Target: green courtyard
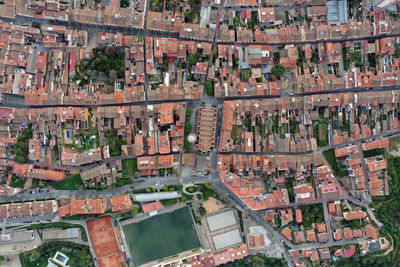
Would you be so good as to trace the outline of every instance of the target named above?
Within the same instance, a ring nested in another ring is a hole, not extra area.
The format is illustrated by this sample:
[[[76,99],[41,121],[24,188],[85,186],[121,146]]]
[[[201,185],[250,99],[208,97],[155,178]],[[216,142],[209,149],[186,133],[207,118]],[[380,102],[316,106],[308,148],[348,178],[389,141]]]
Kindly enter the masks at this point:
[[[125,236],[133,261],[136,266],[157,260],[176,255],[184,251],[192,250],[201,247],[192,217],[191,212],[188,206],[187,206],[168,213],[166,213],[152,217],[139,222],[123,226],[123,229]]]

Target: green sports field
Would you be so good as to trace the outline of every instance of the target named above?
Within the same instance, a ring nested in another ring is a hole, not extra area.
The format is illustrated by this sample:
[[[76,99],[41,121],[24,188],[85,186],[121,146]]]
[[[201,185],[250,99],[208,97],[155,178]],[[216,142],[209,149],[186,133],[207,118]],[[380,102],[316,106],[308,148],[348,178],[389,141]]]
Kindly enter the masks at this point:
[[[133,262],[136,266],[175,255],[181,252],[190,250],[201,247],[199,241],[189,207],[187,206],[169,213],[166,213],[152,217],[139,222],[123,226],[123,229],[128,246],[132,257]]]

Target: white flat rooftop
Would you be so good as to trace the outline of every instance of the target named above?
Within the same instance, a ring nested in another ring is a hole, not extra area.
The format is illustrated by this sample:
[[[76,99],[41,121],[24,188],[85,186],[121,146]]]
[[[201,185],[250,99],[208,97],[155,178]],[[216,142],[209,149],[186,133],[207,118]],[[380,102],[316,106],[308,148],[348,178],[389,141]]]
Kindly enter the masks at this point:
[[[218,250],[233,246],[237,244],[242,243],[242,239],[240,233],[238,229],[234,229],[236,230],[229,231],[222,234],[216,235],[212,237],[214,245],[216,250]]]
[[[237,224],[237,223],[233,210],[227,210],[227,211],[214,215],[207,217],[207,221],[209,228],[211,232],[227,227]]]

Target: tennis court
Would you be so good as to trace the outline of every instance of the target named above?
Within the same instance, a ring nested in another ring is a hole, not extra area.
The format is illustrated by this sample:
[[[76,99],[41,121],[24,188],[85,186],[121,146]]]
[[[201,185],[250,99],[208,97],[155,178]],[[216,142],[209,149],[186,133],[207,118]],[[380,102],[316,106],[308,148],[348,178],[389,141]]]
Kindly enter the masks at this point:
[[[139,222],[123,226],[124,234],[131,253],[133,262],[136,266],[171,256],[200,247],[200,244],[189,207],[187,206],[177,210],[152,217]]]

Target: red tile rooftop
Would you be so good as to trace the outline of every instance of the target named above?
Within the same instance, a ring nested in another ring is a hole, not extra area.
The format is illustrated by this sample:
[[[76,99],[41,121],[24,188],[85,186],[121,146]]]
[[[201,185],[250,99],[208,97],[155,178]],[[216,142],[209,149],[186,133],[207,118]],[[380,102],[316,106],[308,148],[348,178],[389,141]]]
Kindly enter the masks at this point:
[[[353,236],[353,231],[349,228],[345,228],[343,229],[344,233],[345,239],[351,239],[355,236]]]
[[[344,249],[344,253],[346,257],[352,257],[354,255],[355,251],[355,247],[354,245],[350,245],[352,246],[348,249]]]
[[[285,227],[287,228],[284,228],[281,232],[284,237],[290,241],[292,240],[292,232],[290,228],[289,227]]]
[[[296,222],[298,223],[302,223],[303,219],[302,221],[302,213],[301,209],[296,209]]]
[[[342,231],[341,229],[337,229],[334,233],[334,239],[337,240],[342,240]]]
[[[375,227],[370,224],[367,224],[365,227],[366,234],[367,238],[373,239],[377,239],[378,237],[378,231]]]
[[[366,217],[366,213],[365,212],[361,210],[357,210],[357,211],[344,212],[344,214],[343,215],[345,220],[350,220],[361,219]]]
[[[253,234],[249,236],[250,246],[250,247],[255,248],[261,248],[265,246],[265,241],[264,234],[260,234],[262,233],[258,234]]]
[[[311,230],[307,230],[306,232],[307,236],[307,241],[310,242],[316,242],[316,234],[314,230],[312,228]]]
[[[363,233],[362,230],[358,229],[354,229],[353,232],[354,239],[355,238],[362,237]]]
[[[147,213],[158,210],[162,209],[163,207],[162,203],[160,201],[156,201],[154,202],[149,203],[142,205],[142,207],[143,213]]]
[[[362,146],[363,151],[375,149],[387,148],[389,145],[389,139],[381,139],[383,140],[378,140],[367,143],[363,143]]]
[[[116,212],[124,210],[130,210],[132,207],[132,202],[129,196],[130,195],[119,195],[121,196],[111,197],[110,200],[113,212]]]
[[[296,243],[300,243],[305,241],[305,236],[303,231],[296,231],[295,233],[294,231],[295,239]]]
[[[317,223],[316,226],[318,233],[322,233],[326,232],[326,226],[324,222],[319,222],[321,223]]]

